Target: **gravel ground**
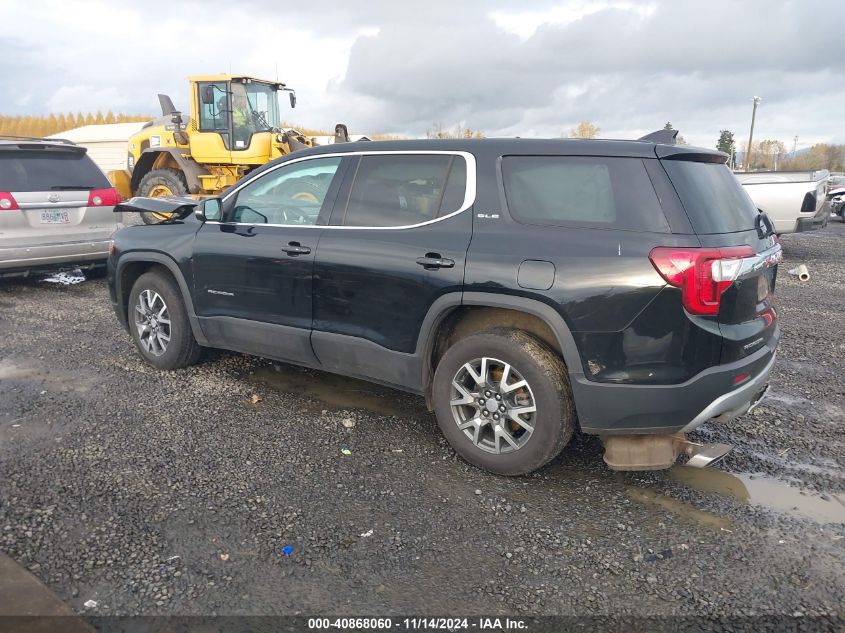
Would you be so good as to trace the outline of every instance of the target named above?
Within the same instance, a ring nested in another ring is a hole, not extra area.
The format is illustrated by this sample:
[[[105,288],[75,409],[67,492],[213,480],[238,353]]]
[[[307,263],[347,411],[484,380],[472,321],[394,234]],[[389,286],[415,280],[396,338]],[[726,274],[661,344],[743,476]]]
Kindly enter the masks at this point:
[[[826,230],[783,238],[785,256],[778,282],[783,339],[770,399],[753,414],[726,426],[704,425],[697,438],[732,443],[738,448],[716,469],[697,471],[681,467],[658,473],[613,473],[604,466],[598,440],[578,435],[555,462],[530,477],[506,478],[486,474],[461,462],[446,444],[420,398],[358,382],[236,354],[208,352],[198,367],[162,374],[143,364],[111,311],[102,280],[64,286],[35,281],[0,281],[0,326],[4,334],[0,362],[0,547],[79,611],[91,614],[485,614],[798,615],[840,614],[845,598],[845,490],[844,451],[845,333],[845,225],[834,219]],[[814,277],[802,284],[785,272],[803,261]]]

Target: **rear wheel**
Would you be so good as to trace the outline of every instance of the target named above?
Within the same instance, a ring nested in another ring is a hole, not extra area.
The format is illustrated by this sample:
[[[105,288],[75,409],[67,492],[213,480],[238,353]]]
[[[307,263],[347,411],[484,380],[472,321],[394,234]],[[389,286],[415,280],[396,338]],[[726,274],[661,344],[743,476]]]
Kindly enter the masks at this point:
[[[151,271],[140,276],[133,286],[130,295],[128,309],[128,320],[133,339],[142,357],[150,364],[160,369],[169,370],[183,368],[193,364],[198,360],[201,349],[193,335],[185,306],[178,288],[172,277],[161,271]]]
[[[503,475],[520,475],[536,470],[558,455],[571,438],[575,425],[575,408],[564,364],[558,355],[534,337],[522,331],[501,328],[475,334],[459,341],[447,350],[436,368],[432,396],[439,426],[455,450],[467,461],[481,468]]]
[[[150,171],[141,180],[138,187],[137,194],[143,197],[159,197],[188,195],[189,191],[184,174],[180,171],[168,168],[163,168]],[[170,218],[172,214],[166,213],[140,212],[141,218],[145,224],[155,224]]]

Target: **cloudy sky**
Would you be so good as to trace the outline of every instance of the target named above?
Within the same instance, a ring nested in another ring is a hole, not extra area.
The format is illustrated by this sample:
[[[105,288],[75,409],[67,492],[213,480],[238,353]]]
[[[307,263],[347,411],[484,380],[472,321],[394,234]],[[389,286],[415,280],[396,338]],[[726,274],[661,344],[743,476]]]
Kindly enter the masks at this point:
[[[187,74],[231,72],[285,80],[298,91],[298,106],[287,118],[305,126],[329,128],[341,120],[354,132],[421,135],[436,122],[447,128],[459,124],[493,135],[558,136],[584,119],[597,124],[605,137],[633,138],[672,122],[691,143],[712,147],[722,127],[733,130],[740,141],[748,136],[753,94],[762,96],[754,138],[780,138],[790,150],[797,134],[799,149],[815,142],[845,142],[845,0],[568,1],[468,0],[382,0],[238,1],[0,0],[4,36],[0,64],[3,114],[38,114],[95,109],[158,114],[157,92],[169,93],[178,107],[187,108]]]

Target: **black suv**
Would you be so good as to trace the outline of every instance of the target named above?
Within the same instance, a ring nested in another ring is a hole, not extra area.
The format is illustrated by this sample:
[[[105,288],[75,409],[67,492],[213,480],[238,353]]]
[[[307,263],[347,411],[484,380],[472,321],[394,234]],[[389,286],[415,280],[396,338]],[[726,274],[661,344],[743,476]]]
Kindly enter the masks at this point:
[[[262,166],[218,198],[196,201],[134,198],[117,210],[173,212],[172,220],[158,225],[126,227],[116,234],[108,270],[113,307],[147,363],[166,370],[196,363],[202,346],[224,348],[370,380],[423,395],[455,451],[473,464],[501,474],[523,474],[544,465],[563,449],[579,422],[582,432],[602,435],[612,468],[666,468],[679,454],[679,435],[714,417],[737,417],[762,396],[780,337],[772,297],[781,249],[764,214],[759,213],[724,163],[727,156],[710,150],[645,141],[480,139],[348,143],[300,151]]]

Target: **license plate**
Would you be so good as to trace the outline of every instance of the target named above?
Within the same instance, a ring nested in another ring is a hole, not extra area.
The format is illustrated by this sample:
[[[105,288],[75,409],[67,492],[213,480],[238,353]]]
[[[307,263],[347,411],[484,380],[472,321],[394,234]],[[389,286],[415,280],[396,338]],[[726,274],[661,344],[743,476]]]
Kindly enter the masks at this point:
[[[70,220],[68,211],[52,211],[54,210],[40,212],[40,223],[55,224],[70,223]]]

